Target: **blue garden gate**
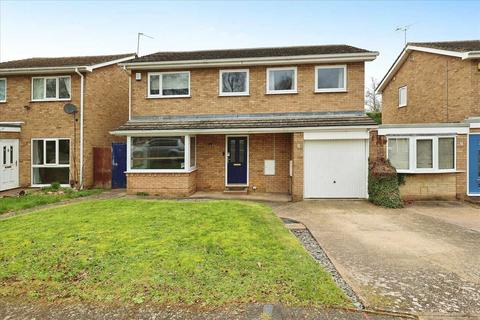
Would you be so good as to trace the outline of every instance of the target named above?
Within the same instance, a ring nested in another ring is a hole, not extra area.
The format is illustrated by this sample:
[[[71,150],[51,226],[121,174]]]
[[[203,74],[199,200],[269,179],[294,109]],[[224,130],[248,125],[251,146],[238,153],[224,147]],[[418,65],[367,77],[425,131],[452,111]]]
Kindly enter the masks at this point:
[[[120,143],[112,143],[112,189],[117,188],[126,188],[126,173],[125,175],[126,167],[126,162],[127,152],[126,143],[122,142]]]

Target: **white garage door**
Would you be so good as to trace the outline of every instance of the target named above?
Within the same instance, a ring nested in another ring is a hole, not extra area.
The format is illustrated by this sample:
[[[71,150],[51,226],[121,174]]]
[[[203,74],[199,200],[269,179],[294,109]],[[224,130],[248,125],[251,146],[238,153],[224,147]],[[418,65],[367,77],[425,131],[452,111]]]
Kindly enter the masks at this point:
[[[367,151],[366,140],[359,139],[355,140],[309,140],[305,141],[304,158],[304,198],[365,198],[367,195]]]

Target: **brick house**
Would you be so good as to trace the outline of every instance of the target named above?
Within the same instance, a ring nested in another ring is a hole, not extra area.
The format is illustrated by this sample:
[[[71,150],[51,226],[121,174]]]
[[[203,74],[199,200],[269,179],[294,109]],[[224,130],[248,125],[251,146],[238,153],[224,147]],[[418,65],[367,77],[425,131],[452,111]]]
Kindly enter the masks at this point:
[[[114,138],[108,132],[128,120],[128,74],[117,64],[133,58],[135,54],[123,54],[119,55],[51,58],[34,58],[0,63],[0,190],[31,186],[35,187],[48,185],[56,181],[64,185],[89,186],[93,185],[93,158],[92,151],[95,146],[109,146]],[[76,112],[68,114],[64,109],[76,108]]]
[[[480,147],[480,40],[464,41],[417,43],[408,43],[379,85],[377,91],[383,95],[382,124],[379,128],[378,133],[385,143],[384,154],[397,169],[397,172],[405,174],[405,184],[401,186],[401,196],[406,199],[461,199],[467,196],[480,196],[479,155]]]
[[[131,72],[129,96],[129,120],[111,133],[117,136],[127,137],[127,191],[131,193],[142,192],[165,196],[185,196],[197,191],[226,191],[291,193],[295,201],[305,198],[367,198],[367,171],[369,130],[376,124],[364,114],[364,62],[374,60],[379,53],[344,45],[315,46],[177,52],[161,52],[137,58],[120,64]]]

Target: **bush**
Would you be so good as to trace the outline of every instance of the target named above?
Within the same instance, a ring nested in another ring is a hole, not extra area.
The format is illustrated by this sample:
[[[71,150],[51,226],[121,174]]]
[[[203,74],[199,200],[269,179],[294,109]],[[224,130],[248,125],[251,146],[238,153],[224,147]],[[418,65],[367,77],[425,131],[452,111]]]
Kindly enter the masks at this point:
[[[60,190],[61,186],[62,185],[58,182],[54,182],[48,187],[46,187],[42,188],[43,191],[48,192],[55,192]]]
[[[369,172],[369,201],[379,206],[390,208],[400,208],[404,206],[400,196],[399,187],[399,180],[395,168],[393,168],[387,160],[377,160],[370,165]]]
[[[366,114],[371,118],[378,124],[381,124],[382,122],[382,113],[380,112],[367,112]]]

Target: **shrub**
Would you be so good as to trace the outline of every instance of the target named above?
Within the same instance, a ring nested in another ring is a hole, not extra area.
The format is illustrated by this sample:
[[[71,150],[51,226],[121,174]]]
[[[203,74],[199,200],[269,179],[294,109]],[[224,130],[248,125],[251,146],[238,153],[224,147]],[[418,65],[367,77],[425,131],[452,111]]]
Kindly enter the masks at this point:
[[[381,124],[382,122],[382,113],[380,112],[367,112],[366,114],[371,118],[378,124]]]
[[[61,186],[62,185],[58,182],[54,182],[50,184],[50,186],[42,188],[43,191],[48,192],[55,192],[60,190]]]
[[[376,205],[389,208],[400,208],[404,206],[400,196],[399,187],[399,180],[395,168],[393,168],[387,160],[378,160],[370,164],[369,173],[369,200]]]

